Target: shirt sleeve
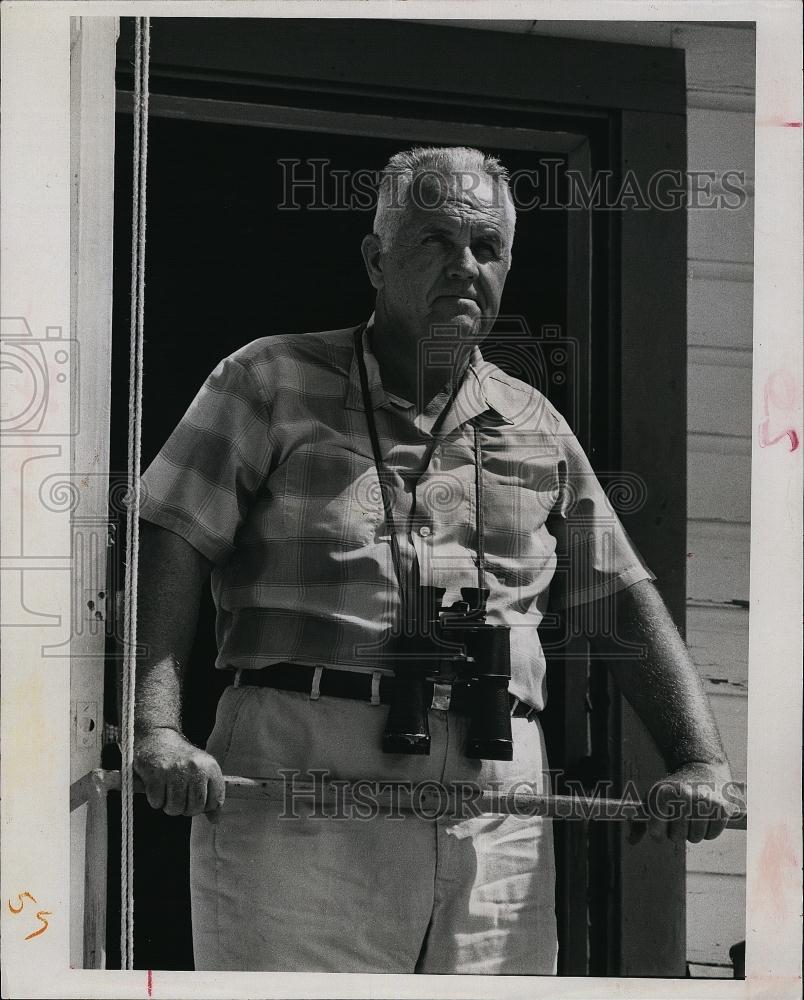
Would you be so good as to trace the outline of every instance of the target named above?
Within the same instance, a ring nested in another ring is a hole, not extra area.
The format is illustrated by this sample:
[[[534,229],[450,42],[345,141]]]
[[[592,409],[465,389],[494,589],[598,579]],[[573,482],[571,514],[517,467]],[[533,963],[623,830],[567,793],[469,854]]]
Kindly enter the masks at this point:
[[[267,402],[251,371],[238,359],[230,357],[220,363],[207,379],[187,411],[141,479],[141,518],[177,533],[215,564],[223,564],[234,551],[236,534],[245,520],[252,500],[266,480],[271,464],[271,453]]]
[[[550,594],[550,608],[555,611],[589,603],[608,596],[641,580],[654,580],[655,576],[645,565],[618,518],[587,457],[565,420],[560,417],[556,440],[558,451],[558,496],[548,519],[547,528],[556,540],[556,571]]]

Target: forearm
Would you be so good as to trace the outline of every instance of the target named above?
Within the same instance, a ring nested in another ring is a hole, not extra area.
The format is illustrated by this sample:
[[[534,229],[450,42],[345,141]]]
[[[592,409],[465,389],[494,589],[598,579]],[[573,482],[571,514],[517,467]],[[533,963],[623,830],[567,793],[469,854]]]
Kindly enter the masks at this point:
[[[149,658],[138,672],[136,692],[135,725],[135,732],[139,737],[157,728],[170,729],[182,732],[182,699],[183,677],[182,661],[172,655],[160,658]]]
[[[659,594],[651,583],[644,581],[614,595],[616,628],[614,636],[590,636],[594,650],[607,656],[616,684],[647,728],[663,757],[669,771],[674,771],[694,761],[725,768],[728,766],[717,726],[695,666]],[[645,658],[615,658],[623,643],[642,648]]]
[[[209,571],[209,563],[179,536],[143,521],[139,562],[138,615],[138,641],[145,649],[137,664],[135,729],[139,736],[157,728],[167,728],[181,732],[181,713],[184,672],[194,638],[202,587]]]
[[[138,640],[146,648],[139,663],[136,688],[134,769],[143,782],[148,803],[170,815],[192,816],[205,812],[213,817],[224,800],[226,787],[216,759],[189,742],[181,733],[182,682],[195,631],[202,589],[211,568],[209,562],[181,537],[165,529],[143,522],[140,546]]]

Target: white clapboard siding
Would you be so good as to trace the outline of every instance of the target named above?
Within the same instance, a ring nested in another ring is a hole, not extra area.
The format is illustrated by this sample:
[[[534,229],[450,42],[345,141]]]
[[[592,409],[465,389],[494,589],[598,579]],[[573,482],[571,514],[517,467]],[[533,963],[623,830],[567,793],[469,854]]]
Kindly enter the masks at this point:
[[[694,259],[715,260],[724,260],[724,251],[728,251],[728,259],[740,263],[752,263],[753,256],[754,195],[747,198],[741,208],[731,211],[702,208],[692,208],[688,213],[688,255]]]
[[[686,623],[686,642],[699,673],[712,690],[722,689],[737,692],[747,692],[748,664],[748,630],[749,614],[748,609],[736,606],[718,605],[697,605],[691,604],[687,606]]]
[[[689,521],[687,536],[687,599],[699,603],[731,604],[736,601],[747,602],[749,598],[749,571],[750,525],[696,521]]]
[[[729,949],[733,944],[745,939],[745,878],[740,875],[725,875],[721,873],[689,872],[687,878],[687,957],[689,962],[698,962],[730,964]]]
[[[688,91],[708,90],[724,96],[736,93],[744,93],[752,97],[755,80],[755,52],[754,33],[750,28],[710,26],[687,23],[675,26],[673,30],[673,47],[685,49]]]
[[[687,168],[691,171],[713,171],[720,177],[731,170],[745,173],[747,180],[752,180],[754,172],[754,115],[750,112],[733,112],[717,109],[692,107],[688,109],[687,119],[689,160]],[[729,203],[736,201],[730,196]]]
[[[688,355],[688,431],[710,434],[751,437],[751,353],[747,351],[690,347]],[[750,445],[746,450],[750,455]]]
[[[691,350],[700,347],[716,349],[728,348],[749,352],[752,346],[753,270],[750,265],[737,265],[726,262],[714,263],[691,260],[688,265],[688,342]]]
[[[713,691],[711,685],[707,685],[710,704],[717,723],[731,768],[733,779],[739,782],[746,782],[747,732],[747,720],[748,702],[747,693],[724,693],[720,691]]]
[[[746,868],[746,832],[738,830],[725,830],[716,840],[705,840],[697,844],[687,844],[687,873],[695,872],[717,874],[729,876],[745,876]]]
[[[750,439],[722,439],[691,435],[688,441],[688,519],[693,520],[716,520],[747,525],[750,519]],[[688,542],[688,551],[693,551]]]
[[[673,45],[685,48],[688,98],[688,161],[690,170],[745,172],[745,203],[733,210],[690,210],[688,217],[688,446],[687,637],[692,656],[702,677],[737,781],[746,779],[748,610],[735,602],[747,602],[749,596],[752,314],[753,310],[753,220],[755,32],[747,28],[685,24],[673,28]],[[693,976],[730,978],[729,947],[745,938],[745,832],[727,830],[718,840],[687,848],[687,959]]]

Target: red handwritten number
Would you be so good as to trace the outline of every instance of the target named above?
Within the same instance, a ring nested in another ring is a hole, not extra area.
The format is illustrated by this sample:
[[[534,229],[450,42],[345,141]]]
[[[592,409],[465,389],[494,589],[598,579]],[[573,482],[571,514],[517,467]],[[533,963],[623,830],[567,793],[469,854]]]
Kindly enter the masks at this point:
[[[764,412],[765,418],[759,426],[759,445],[764,448],[773,445],[787,437],[789,451],[796,451],[799,446],[799,438],[794,421],[798,393],[796,384],[789,372],[780,369],[773,372],[766,380],[764,391]]]
[[[42,922],[43,926],[27,935],[24,940],[29,940],[38,936],[45,932],[49,925],[46,916],[52,915],[51,911],[40,910],[36,914],[36,918]]]
[[[29,892],[25,891],[26,892],[18,893],[17,898],[19,902],[19,907],[12,906],[11,900],[8,900],[8,907],[10,912],[16,915],[23,911],[24,904],[23,897],[27,897],[36,904],[36,900]]]
[[[44,933],[47,929],[49,925],[47,917],[52,915],[52,911],[41,910],[36,912],[36,919],[42,923],[41,927],[27,935],[24,940],[30,940]],[[36,904],[36,899],[28,890],[17,894],[17,899],[20,905],[15,907],[10,899],[7,901],[8,909],[12,914],[17,915],[21,913],[25,905],[24,896]]]

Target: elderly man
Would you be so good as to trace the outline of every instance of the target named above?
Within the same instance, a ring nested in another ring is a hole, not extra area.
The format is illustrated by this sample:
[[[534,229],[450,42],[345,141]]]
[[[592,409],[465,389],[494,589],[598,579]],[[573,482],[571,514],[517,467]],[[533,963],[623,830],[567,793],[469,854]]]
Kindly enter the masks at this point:
[[[513,247],[515,215],[503,166],[474,149],[414,149],[392,157],[382,178],[374,230],[363,242],[364,263],[377,296],[374,315],[358,328],[258,339],[220,362],[144,477],[139,636],[150,652],[138,672],[136,764],[152,807],[193,817],[191,879],[196,968],[293,971],[553,974],[557,963],[551,821],[527,815],[321,815],[306,801],[287,814],[286,803],[225,797],[223,773],[266,778],[323,771],[333,779],[467,784],[504,791],[517,783],[548,792],[547,764],[538,713],[544,704],[544,659],[536,629],[548,608],[589,608],[588,623],[615,616],[617,640],[645,648],[645,658],[612,666],[618,683],[649,729],[668,765],[671,789],[687,802],[706,798],[714,808],[709,818],[650,819],[650,835],[695,841],[716,836],[725,825],[728,763],[695,670],[644,565],[631,547],[568,424],[539,392],[484,361],[478,347],[497,316]],[[493,739],[476,742],[471,712],[486,712],[459,673],[442,677],[422,668],[411,688],[425,697],[423,732],[388,732],[405,682],[405,665],[386,656],[426,592],[466,616],[465,597],[510,653],[510,681]],[[210,571],[217,610],[218,668],[234,671],[205,753],[181,733],[181,686],[202,587]]]

